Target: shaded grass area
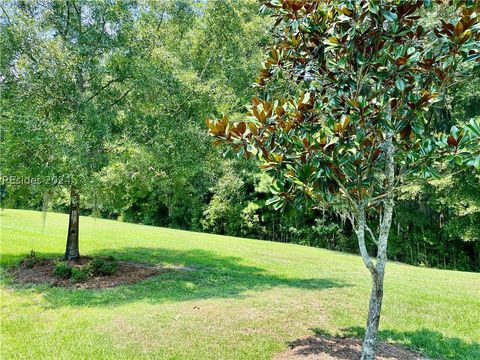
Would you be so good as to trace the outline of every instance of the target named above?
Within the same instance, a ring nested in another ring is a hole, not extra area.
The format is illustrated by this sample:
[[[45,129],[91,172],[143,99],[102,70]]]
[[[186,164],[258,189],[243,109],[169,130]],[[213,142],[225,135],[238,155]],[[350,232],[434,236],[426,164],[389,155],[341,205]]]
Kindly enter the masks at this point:
[[[68,289],[37,285],[14,285],[4,269],[13,266],[33,248],[43,257],[60,257],[64,247],[67,216],[48,213],[45,229],[38,212],[7,210],[0,214],[2,283],[0,292],[1,312],[2,358],[58,358],[58,354],[70,358],[127,359],[132,358],[179,359],[269,359],[295,339],[319,332],[349,336],[362,336],[371,281],[358,256],[299,246],[150,227],[82,217],[80,222],[81,252],[85,255],[113,256],[118,259],[153,265],[176,265],[185,269],[160,274],[139,283],[108,289]],[[458,359],[480,359],[478,321],[480,317],[480,274],[417,268],[400,264],[389,264],[387,269],[385,302],[380,335],[383,340],[397,342],[433,358]]]
[[[418,330],[401,332],[392,330],[381,330],[379,335],[382,340],[393,343],[400,343],[412,349],[423,350],[428,349],[429,355],[438,358],[447,358],[451,359],[476,358],[480,355],[480,343],[468,343],[457,337],[449,337],[445,336],[440,332],[423,328]],[[365,332],[365,328],[356,326],[356,327],[345,328],[336,333],[331,333],[318,328],[312,330],[316,336],[340,337],[353,337],[363,339]]]
[[[8,285],[18,291],[26,290],[29,292],[37,290],[43,295],[51,307],[88,305],[103,306],[117,305],[137,301],[146,301],[150,303],[160,303],[170,301],[184,301],[200,299],[217,298],[242,297],[247,290],[254,291],[261,291],[276,286],[313,290],[349,286],[343,282],[332,279],[310,278],[288,278],[269,274],[263,269],[258,267],[242,265],[239,257],[219,257],[212,252],[197,249],[188,251],[181,251],[168,249],[132,248],[125,248],[121,250],[104,251],[93,253],[100,256],[113,256],[117,259],[137,262],[142,264],[155,265],[171,264],[183,267],[177,270],[166,272],[129,286],[120,286],[107,291],[92,291],[88,289],[66,292],[63,288],[44,286],[39,287],[14,284],[9,278]],[[6,256],[8,263],[13,261]]]

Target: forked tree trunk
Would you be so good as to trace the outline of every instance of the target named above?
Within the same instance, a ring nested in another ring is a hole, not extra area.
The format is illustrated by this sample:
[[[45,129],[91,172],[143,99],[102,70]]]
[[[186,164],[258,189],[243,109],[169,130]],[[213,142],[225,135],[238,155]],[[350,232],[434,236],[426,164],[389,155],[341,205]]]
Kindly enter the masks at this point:
[[[357,235],[362,258],[370,272],[372,277],[372,287],[369,304],[369,309],[364,340],[362,347],[362,353],[361,360],[374,360],[376,350],[379,324],[383,298],[383,286],[386,262],[387,262],[387,248],[389,232],[391,227],[394,203],[394,196],[393,192],[394,180],[394,149],[392,141],[392,135],[389,134],[385,142],[385,172],[386,184],[385,189],[386,195],[384,203],[377,242],[377,253],[376,262],[374,265],[368,254],[365,243],[365,231],[367,227],[365,209],[364,205],[360,206],[358,210],[359,217],[358,222]]]
[[[64,259],[67,260],[75,260],[80,257],[79,250],[79,223],[80,197],[78,192],[73,186],[71,189],[71,199],[69,213],[69,225],[68,229],[66,249]]]

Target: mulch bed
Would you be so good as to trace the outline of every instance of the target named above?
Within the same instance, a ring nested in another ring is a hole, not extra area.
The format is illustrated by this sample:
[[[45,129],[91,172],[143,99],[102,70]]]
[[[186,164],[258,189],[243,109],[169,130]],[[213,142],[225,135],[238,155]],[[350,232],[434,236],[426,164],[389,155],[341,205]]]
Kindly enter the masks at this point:
[[[92,277],[80,282],[75,283],[68,279],[59,279],[53,275],[54,266],[57,259],[39,259],[31,268],[19,267],[12,269],[11,273],[15,282],[28,284],[47,284],[53,286],[72,288],[83,288],[87,289],[96,288],[111,288],[119,285],[135,283],[156,275],[170,271],[183,269],[182,267],[168,266],[150,266],[137,263],[122,261],[117,261],[118,269],[113,275]],[[69,265],[79,268],[94,258],[85,256],[76,261],[68,261]]]
[[[274,360],[351,360],[358,360],[361,356],[361,348],[362,340],[357,338],[347,337],[330,337],[321,335],[302,338],[298,339],[289,344],[290,349],[275,355]],[[398,345],[383,342],[378,344],[376,359],[381,360],[429,360],[419,354],[408,350]]]

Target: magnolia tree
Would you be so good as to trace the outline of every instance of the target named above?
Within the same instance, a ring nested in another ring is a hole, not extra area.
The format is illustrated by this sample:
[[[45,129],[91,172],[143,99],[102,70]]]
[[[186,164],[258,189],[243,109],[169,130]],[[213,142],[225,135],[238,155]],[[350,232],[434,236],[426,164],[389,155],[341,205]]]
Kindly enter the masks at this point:
[[[362,259],[373,280],[361,359],[374,359],[382,302],[388,240],[396,194],[407,183],[433,176],[450,165],[480,167],[480,122],[473,119],[461,129],[455,127],[447,134],[436,134],[430,131],[427,113],[434,104],[445,99],[446,90],[465,72],[477,65],[480,58],[480,38],[479,5],[460,1],[451,6],[439,0],[435,6],[444,6],[439,13],[447,13],[450,20],[438,19],[431,25],[421,14],[429,15],[429,1],[390,1],[278,0],[264,2],[264,7],[271,8],[276,21],[275,44],[270,50],[258,81],[263,98],[254,97],[245,121],[230,122],[227,117],[214,121],[206,120],[210,133],[220,141],[226,141],[241,155],[259,157],[263,163],[262,168],[274,175],[273,198],[269,201],[277,210],[289,207],[330,207],[342,213],[349,219],[356,234]],[[366,242],[370,238],[376,245],[376,260],[369,255]]]

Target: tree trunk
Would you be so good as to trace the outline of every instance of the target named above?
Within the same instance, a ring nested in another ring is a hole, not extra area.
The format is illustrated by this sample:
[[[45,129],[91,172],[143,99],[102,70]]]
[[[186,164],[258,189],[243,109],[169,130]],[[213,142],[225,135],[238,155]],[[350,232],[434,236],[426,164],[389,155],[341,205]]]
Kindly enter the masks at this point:
[[[375,357],[379,324],[382,304],[383,296],[383,274],[381,275],[375,273],[372,277],[373,284],[370,297],[368,317],[367,322],[365,335],[362,348],[362,360],[373,360]]]
[[[76,189],[73,186],[71,189],[71,200],[69,214],[69,225],[68,229],[66,249],[64,259],[67,260],[75,260],[80,257],[79,250],[79,217],[80,197]]]
[[[359,207],[359,219],[357,233],[362,258],[370,272],[372,276],[372,288],[370,298],[368,316],[365,335],[362,347],[362,353],[361,360],[374,360],[375,356],[380,318],[383,296],[383,285],[385,270],[387,259],[387,247],[389,234],[392,221],[394,202],[393,185],[394,187],[394,149],[392,141],[392,135],[388,133],[385,143],[385,176],[386,180],[385,189],[387,196],[385,197],[377,244],[377,253],[376,262],[374,265],[368,254],[365,245],[365,229],[367,228],[365,210],[364,204]]]

